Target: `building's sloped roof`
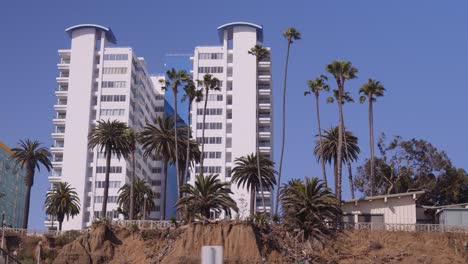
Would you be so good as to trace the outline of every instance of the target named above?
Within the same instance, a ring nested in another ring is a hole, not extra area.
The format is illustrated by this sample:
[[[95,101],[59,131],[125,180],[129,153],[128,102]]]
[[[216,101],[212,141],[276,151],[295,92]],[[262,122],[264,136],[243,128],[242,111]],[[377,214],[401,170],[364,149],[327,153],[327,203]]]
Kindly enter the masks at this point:
[[[240,26],[246,26],[255,28],[257,32],[257,39],[259,42],[263,42],[263,26],[248,22],[230,22],[232,23],[227,23],[222,25],[217,28],[220,41],[222,42],[224,38],[224,34],[223,36],[225,30],[232,30],[233,27]]]
[[[366,197],[357,199],[354,199],[343,201],[343,203],[353,203],[361,201],[366,201],[381,200],[381,199],[385,200],[391,198],[399,198],[409,196],[413,196],[415,200],[418,196],[419,196],[425,193],[425,191],[417,191],[413,192],[401,193],[385,195],[371,196]]]
[[[115,44],[116,44],[117,41],[116,38],[111,29],[100,25],[94,24],[81,24],[73,26],[72,26],[64,30],[69,34],[70,38],[72,33],[75,30],[85,28],[94,28],[99,32],[100,32],[104,31],[106,35],[107,40],[112,43]]]
[[[10,148],[1,141],[0,142],[0,149],[2,149],[8,153],[8,154],[12,155],[13,153]]]

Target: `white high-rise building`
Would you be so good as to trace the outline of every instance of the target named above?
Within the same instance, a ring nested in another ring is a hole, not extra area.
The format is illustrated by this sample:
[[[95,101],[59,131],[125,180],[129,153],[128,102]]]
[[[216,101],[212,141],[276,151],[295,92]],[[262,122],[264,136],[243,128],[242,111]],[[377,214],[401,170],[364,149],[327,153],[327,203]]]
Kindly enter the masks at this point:
[[[155,77],[148,74],[144,59],[136,56],[131,47],[115,47],[116,39],[111,29],[102,26],[90,24],[82,24],[65,29],[71,39],[71,48],[57,51],[60,57],[58,65],[59,75],[55,92],[57,99],[54,108],[56,112],[53,122],[55,127],[52,136],[54,143],[51,149],[53,156],[53,172],[49,179],[52,188],[58,182],[68,182],[78,193],[81,205],[81,211],[79,215],[64,221],[63,230],[84,228],[99,216],[102,206],[105,171],[105,156],[97,150],[88,150],[88,134],[97,123],[97,120],[118,120],[124,122],[137,131],[141,130],[145,124],[152,123],[155,117],[164,113],[164,94],[158,81],[164,76]],[[156,211],[150,213],[150,218],[159,218],[160,194],[164,183],[161,174],[161,162],[152,158],[145,159],[141,156],[143,152],[140,145],[136,152],[136,176],[146,180],[152,187],[156,194]],[[117,200],[119,188],[130,181],[132,167],[130,162],[112,157],[107,215],[112,218],[117,218]],[[52,222],[48,219],[45,226],[51,227]]]
[[[272,159],[272,116],[271,61],[268,57],[257,64],[254,56],[248,53],[251,48],[263,42],[263,26],[244,22],[233,22],[218,27],[219,40],[221,44],[217,46],[199,46],[195,48],[193,59],[193,80],[203,80],[204,74],[211,74],[220,80],[221,91],[214,91],[209,94],[206,118],[204,174],[218,174],[222,181],[230,181],[235,159],[249,154],[256,153],[256,137],[257,123],[259,127],[259,144],[261,153]],[[245,217],[249,215],[250,195],[246,189],[238,188],[233,184],[230,189],[234,192],[233,197],[238,204],[240,216]],[[200,142],[202,135],[202,124],[204,101],[194,104],[191,112],[193,136]],[[267,206],[267,212],[271,211],[272,198],[270,192],[264,192]],[[263,210],[260,194],[256,194],[256,206],[258,212]],[[200,173],[200,168],[198,164],[190,178],[190,183],[194,184],[196,174]],[[260,115],[257,121],[256,112],[258,106]],[[256,87],[258,80],[258,90]]]

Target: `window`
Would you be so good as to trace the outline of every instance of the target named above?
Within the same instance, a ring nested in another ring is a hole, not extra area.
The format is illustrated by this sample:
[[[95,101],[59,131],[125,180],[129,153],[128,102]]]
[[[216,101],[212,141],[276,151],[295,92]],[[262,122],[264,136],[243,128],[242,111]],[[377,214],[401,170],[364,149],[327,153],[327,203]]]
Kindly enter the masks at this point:
[[[198,59],[199,58],[201,60],[219,60],[223,59],[223,53],[199,53]]]
[[[161,199],[161,193],[157,192],[153,193],[155,194],[155,198],[157,199]]]
[[[162,172],[162,168],[160,167],[153,167],[152,169],[151,167],[151,172],[154,173],[161,173]]]
[[[121,182],[119,181],[109,181],[109,188],[120,188]],[[95,187],[98,188],[104,188],[104,181],[96,181],[95,183]]]
[[[103,116],[121,116],[125,115],[125,109],[101,109],[100,111],[100,115]]]
[[[103,69],[103,73],[106,74],[126,74],[127,72],[127,68],[125,67],[106,67]]]
[[[221,167],[219,166],[204,166],[203,169],[203,173],[221,173]],[[201,167],[197,166],[196,169],[196,173],[201,173]]]
[[[164,106],[157,106],[159,107],[155,107],[155,111],[158,112],[164,112]]]
[[[213,123],[205,123],[205,129],[215,130],[219,130],[222,129],[222,123],[215,122]],[[197,129],[203,129],[203,123],[197,123]]]
[[[104,102],[124,102],[126,100],[126,96],[124,95],[102,95],[101,97],[101,101]]]
[[[154,186],[161,186],[162,184],[161,180],[151,180],[151,185]]]
[[[204,158],[209,159],[220,159],[221,157],[221,152],[204,152]]]
[[[221,108],[207,108],[206,111],[206,115],[222,115],[222,111],[223,112]],[[203,108],[199,108],[198,110],[197,108],[197,114],[199,115],[203,115],[204,110]]]
[[[159,94],[157,95],[156,96],[156,100],[164,100],[164,95]]]
[[[128,60],[128,54],[104,54],[104,60]]]
[[[199,67],[198,69],[198,73],[223,73],[223,67]]]
[[[117,203],[118,197],[119,196],[108,196],[108,198],[107,202],[110,203]],[[96,196],[95,199],[95,203],[103,203],[103,196]]]
[[[203,144],[204,143],[205,144],[221,144],[222,140],[222,138],[220,137],[206,137],[205,136]],[[198,143],[202,143],[202,139],[204,138],[201,137],[197,137],[197,141]]]
[[[124,81],[103,81],[102,84],[102,88],[126,88],[126,82]]]
[[[120,166],[111,166],[110,169],[110,173],[122,173],[122,167]],[[100,166],[96,167],[96,173],[106,173],[106,167],[104,166]]]
[[[223,95],[215,94],[209,94],[208,97],[208,101],[223,101]]]
[[[111,218],[118,218],[119,214],[119,212],[117,211],[107,211],[106,213],[106,217]],[[94,211],[94,218],[100,218],[101,214],[101,211]]]

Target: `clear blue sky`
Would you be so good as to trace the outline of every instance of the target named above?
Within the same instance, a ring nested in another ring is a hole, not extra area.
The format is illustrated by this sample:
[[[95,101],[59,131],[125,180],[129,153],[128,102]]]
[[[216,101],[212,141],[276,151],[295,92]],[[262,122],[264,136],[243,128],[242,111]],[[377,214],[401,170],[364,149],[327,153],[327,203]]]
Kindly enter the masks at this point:
[[[120,45],[133,47],[139,55],[145,57],[151,72],[162,72],[164,55],[168,53],[190,53],[196,45],[217,44],[216,26],[233,21],[248,21],[264,25],[265,45],[272,47],[275,114],[275,160],[279,159],[281,86],[286,43],[281,34],[286,27],[295,26],[302,34],[304,38],[292,45],[288,87],[287,142],[284,173],[286,178],[320,175],[320,169],[312,154],[313,136],[316,132],[312,98],[303,96],[306,81],[324,73],[324,65],[335,59],[352,61],[359,70],[359,79],[349,82],[347,88],[357,100],[359,87],[370,77],[383,81],[388,93],[375,106],[375,134],[401,135],[405,138],[424,138],[446,151],[456,166],[465,168],[466,152],[468,148],[465,101],[468,96],[468,67],[466,63],[468,55],[468,3],[464,1],[253,1],[27,1],[16,0],[0,2],[0,89],[1,93],[0,114],[0,139],[12,147],[20,139],[28,138],[37,139],[50,146],[52,125],[57,56],[57,49],[69,47],[69,40],[63,29],[69,26],[82,23],[101,24],[112,28]],[[345,105],[345,120],[349,128],[360,138],[361,162],[368,156],[367,106],[356,103]],[[45,192],[48,186],[46,172],[37,173],[32,199],[31,227],[44,228],[42,206]],[[323,128],[328,128],[337,123],[336,105],[323,104],[322,113]],[[350,197],[345,184],[345,197]]]

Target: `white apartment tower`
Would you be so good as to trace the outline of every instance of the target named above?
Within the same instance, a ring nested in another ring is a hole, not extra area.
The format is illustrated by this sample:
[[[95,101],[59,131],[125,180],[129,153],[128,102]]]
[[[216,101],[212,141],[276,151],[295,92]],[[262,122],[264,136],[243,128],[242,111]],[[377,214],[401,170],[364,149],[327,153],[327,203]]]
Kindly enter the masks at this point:
[[[88,150],[88,133],[97,124],[97,120],[118,120],[126,123],[137,131],[141,130],[145,124],[150,123],[159,115],[164,113],[164,95],[158,80],[165,77],[153,77],[148,74],[144,59],[136,56],[131,47],[115,47],[116,39],[111,29],[102,26],[90,24],[82,24],[65,29],[71,39],[71,48],[58,50],[60,58],[58,65],[59,75],[55,92],[57,99],[54,108],[56,112],[53,122],[55,127],[52,136],[54,143],[51,149],[53,156],[53,172],[49,179],[52,188],[58,182],[67,182],[77,190],[81,204],[81,211],[79,215],[64,221],[63,230],[84,228],[92,222],[94,218],[99,216],[102,206],[105,165],[104,155],[97,150]],[[130,181],[132,170],[131,164],[125,160],[112,157],[111,166],[109,195],[107,213],[109,217],[118,218],[117,207],[118,189]],[[142,158],[142,149],[139,147],[136,153],[136,176],[144,179],[151,184],[156,194],[156,211],[151,213],[151,218],[158,218],[161,187],[163,184],[161,174],[161,162],[151,158],[147,160]],[[53,223],[48,218],[45,225],[50,227]]]
[[[195,48],[193,59],[193,80],[203,80],[203,76],[208,73],[219,79],[221,91],[213,91],[206,100],[208,100],[205,135],[205,151],[204,172],[210,174],[218,174],[222,181],[230,181],[235,159],[249,154],[256,153],[256,139],[257,123],[259,127],[259,144],[261,153],[272,159],[272,116],[271,61],[268,57],[257,64],[254,56],[247,52],[256,45],[263,43],[263,26],[244,22],[233,22],[218,27],[219,39],[221,43],[219,46],[199,46]],[[234,192],[233,197],[238,204],[240,217],[249,216],[250,196],[246,189],[238,188],[233,184],[230,189]],[[192,130],[197,141],[201,142],[202,132],[202,122],[204,101],[193,105],[191,113],[192,119]],[[268,213],[271,209],[271,192],[264,192]],[[260,194],[256,194],[256,205],[257,211],[263,210]],[[198,165],[191,174],[190,183],[194,184],[196,174],[201,171]],[[257,120],[256,114],[257,106],[259,110],[259,117]],[[256,86],[258,80],[258,90]]]

